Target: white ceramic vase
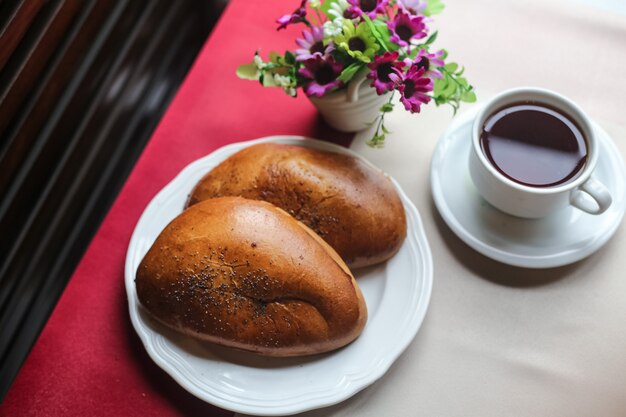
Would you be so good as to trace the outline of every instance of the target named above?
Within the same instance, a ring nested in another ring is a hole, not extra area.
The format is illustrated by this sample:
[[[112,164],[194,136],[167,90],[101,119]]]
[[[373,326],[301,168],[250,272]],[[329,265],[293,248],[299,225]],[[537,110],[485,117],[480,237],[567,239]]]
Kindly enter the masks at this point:
[[[366,129],[373,120],[378,116],[380,107],[389,99],[389,93],[379,96],[366,80],[366,73],[361,73],[354,77],[348,84],[346,88],[333,92],[322,97],[308,97],[316,107],[326,122],[332,127],[340,131],[347,132],[356,132]]]

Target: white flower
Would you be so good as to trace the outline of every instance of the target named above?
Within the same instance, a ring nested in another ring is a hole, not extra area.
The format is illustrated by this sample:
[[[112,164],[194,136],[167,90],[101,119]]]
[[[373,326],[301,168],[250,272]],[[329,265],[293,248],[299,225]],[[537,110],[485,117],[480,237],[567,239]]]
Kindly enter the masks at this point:
[[[292,85],[292,81],[290,77],[281,75],[279,74],[274,74],[273,77],[275,82],[278,86],[285,87],[290,86]]]
[[[331,21],[327,21],[323,23],[324,37],[327,38],[332,38],[342,33],[343,27],[343,21],[346,20],[342,18],[338,18]]]
[[[342,33],[344,22],[348,19],[344,16],[346,11],[351,5],[347,0],[337,0],[331,4],[328,13],[330,21],[325,22],[323,25],[324,29],[324,33],[326,37],[333,37],[338,35]],[[353,22],[357,22],[358,18],[352,20]]]
[[[346,0],[337,0],[336,2],[332,3],[328,12],[328,14],[329,14],[333,16],[332,20],[334,20],[338,18],[343,19],[345,19],[344,12],[352,5]]]
[[[276,85],[282,87],[287,94],[291,96],[295,96],[296,92],[295,85],[292,78],[288,76],[284,76],[279,74],[274,74],[273,79]]]
[[[255,54],[253,60],[254,63],[259,70],[263,70],[265,66],[265,64],[261,57],[257,54]]]

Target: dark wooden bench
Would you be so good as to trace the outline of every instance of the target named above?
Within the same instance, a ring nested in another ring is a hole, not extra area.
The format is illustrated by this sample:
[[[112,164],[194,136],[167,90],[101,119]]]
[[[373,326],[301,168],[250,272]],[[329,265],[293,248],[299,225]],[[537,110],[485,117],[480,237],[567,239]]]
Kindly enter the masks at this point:
[[[128,175],[140,153],[227,1],[161,0],[0,0],[0,401],[5,394],[41,330],[83,253]]]

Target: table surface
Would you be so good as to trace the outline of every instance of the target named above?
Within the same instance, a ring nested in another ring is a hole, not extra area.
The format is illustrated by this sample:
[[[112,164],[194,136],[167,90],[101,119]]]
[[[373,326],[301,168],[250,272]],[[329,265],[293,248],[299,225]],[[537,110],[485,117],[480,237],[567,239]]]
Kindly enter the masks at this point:
[[[368,131],[354,137],[332,131],[321,122],[313,106],[303,97],[291,99],[278,90],[266,89],[234,77],[236,65],[249,61],[257,47],[264,53],[291,48],[298,29],[275,32],[273,20],[287,11],[284,0],[249,1],[232,0],[91,244],[0,409],[0,416],[119,415],[192,416],[229,416],[233,413],[206,404],[186,392],[150,360],[131,326],[123,278],[126,249],[135,224],[150,199],[188,163],[228,143],[277,134],[307,135],[347,145],[395,177],[420,210],[432,250],[435,268],[435,287],[427,320],[408,350],[381,380],[346,402],[309,415],[416,415],[441,416],[496,415],[545,416],[621,415],[626,408],[626,354],[626,281],[623,276],[626,235],[623,224],[603,250],[572,266],[547,270],[531,270],[510,267],[487,259],[467,247],[448,229],[434,207],[428,186],[428,166],[437,139],[451,120],[449,109],[429,107],[418,117],[395,111],[389,122],[392,132],[385,150],[373,150],[363,144]],[[580,4],[570,7],[568,2],[531,0],[520,6],[494,0],[469,1],[449,0],[447,10],[436,20],[440,33],[438,42],[449,50],[454,59],[466,65],[468,78],[477,86],[480,100],[505,88],[527,84],[552,88],[573,98],[611,134],[623,157],[626,153],[626,127],[624,121],[626,86],[621,69],[626,65],[626,20]]]

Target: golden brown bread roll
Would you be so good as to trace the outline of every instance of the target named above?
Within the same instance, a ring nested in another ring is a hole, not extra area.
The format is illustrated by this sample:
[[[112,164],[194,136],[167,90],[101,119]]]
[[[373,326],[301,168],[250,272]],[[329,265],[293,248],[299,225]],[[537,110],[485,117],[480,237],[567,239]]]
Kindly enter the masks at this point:
[[[136,287],[139,301],[153,316],[166,325],[185,334],[210,342],[273,356],[306,355],[329,351],[348,344],[361,333],[367,318],[366,306],[359,288],[349,270],[333,249],[308,228],[280,209],[268,203],[235,197],[224,197],[205,201],[185,210],[162,231],[140,264],[136,276]]]
[[[265,143],[246,148],[233,155],[212,170],[197,184],[188,201],[189,206],[210,198],[225,196],[241,196],[246,198],[267,201],[283,209],[311,228],[333,247],[350,267],[359,267],[376,264],[393,256],[400,247],[406,235],[406,220],[403,206],[391,181],[380,171],[354,157],[297,146]]]

